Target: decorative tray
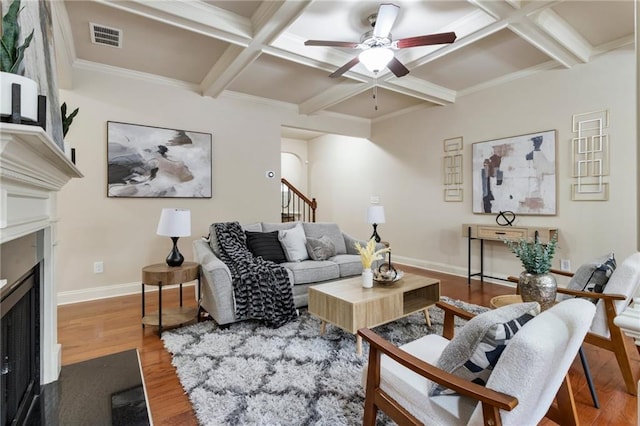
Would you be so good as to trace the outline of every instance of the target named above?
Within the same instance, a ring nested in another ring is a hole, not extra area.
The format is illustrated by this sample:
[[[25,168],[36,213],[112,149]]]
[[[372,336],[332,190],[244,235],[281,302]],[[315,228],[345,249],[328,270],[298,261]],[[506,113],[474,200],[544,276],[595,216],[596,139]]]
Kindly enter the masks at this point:
[[[374,273],[374,275],[373,280],[378,283],[383,284],[392,284],[398,281],[403,278],[404,274],[404,272],[400,270],[393,270],[397,273],[395,274],[386,275],[378,272]]]

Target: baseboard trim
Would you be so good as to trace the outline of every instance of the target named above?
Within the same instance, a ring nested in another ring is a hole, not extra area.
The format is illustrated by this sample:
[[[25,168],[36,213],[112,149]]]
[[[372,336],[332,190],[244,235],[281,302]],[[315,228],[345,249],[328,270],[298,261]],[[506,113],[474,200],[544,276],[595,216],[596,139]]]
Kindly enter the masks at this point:
[[[141,294],[141,282],[133,282],[127,283],[76,290],[61,292],[57,293],[57,305],[63,305],[136,294]],[[462,277],[467,277],[468,272],[466,268],[454,266],[447,264],[432,262],[414,258],[394,255],[394,262],[422,269],[430,270]],[[514,283],[488,278],[484,278],[486,282],[508,286],[515,287]],[[145,293],[157,291],[157,287],[151,286],[146,286]],[[498,274],[494,274],[487,271],[487,274],[506,279],[507,275]],[[184,283],[183,287],[196,285],[194,283]],[[180,285],[172,285],[165,288],[176,288]]]
[[[123,296],[135,294],[141,295],[141,282],[128,283],[97,287],[86,289],[66,291],[57,293],[57,302],[58,306],[63,305],[103,299]],[[145,293],[158,291],[158,287],[152,286],[146,286]],[[179,284],[164,287],[165,289],[178,288]],[[182,287],[194,286],[196,283],[184,283]]]
[[[394,263],[404,264],[409,266],[462,277],[468,277],[468,272],[467,268],[460,267],[442,263],[432,262],[414,258],[394,255]],[[485,277],[483,281],[487,282],[515,288],[515,284],[507,281]],[[485,270],[485,275],[491,275],[495,277],[507,279],[507,276],[502,274],[495,274]]]

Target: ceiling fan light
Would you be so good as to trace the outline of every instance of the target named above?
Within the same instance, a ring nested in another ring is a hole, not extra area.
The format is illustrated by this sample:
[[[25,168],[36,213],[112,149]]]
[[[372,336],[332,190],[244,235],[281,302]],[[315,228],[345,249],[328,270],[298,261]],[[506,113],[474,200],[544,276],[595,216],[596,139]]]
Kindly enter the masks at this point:
[[[394,56],[394,55],[391,49],[384,47],[376,47],[364,50],[359,54],[358,58],[361,63],[371,72],[376,73],[385,68]]]

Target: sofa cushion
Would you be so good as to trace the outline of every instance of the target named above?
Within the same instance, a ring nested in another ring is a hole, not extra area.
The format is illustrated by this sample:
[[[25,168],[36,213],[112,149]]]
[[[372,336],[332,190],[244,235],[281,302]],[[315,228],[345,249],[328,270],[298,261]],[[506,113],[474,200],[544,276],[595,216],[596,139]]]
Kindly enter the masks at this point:
[[[293,272],[293,285],[313,283],[340,278],[338,264],[331,261],[317,261],[305,260],[307,261],[295,262],[287,262],[280,264]]]
[[[359,255],[341,254],[328,259],[337,264],[339,268],[340,277],[347,277],[362,274],[363,268]]]
[[[309,222],[303,222],[302,225],[304,228],[305,236],[313,238],[319,238],[323,236],[326,236],[331,239],[335,247],[336,254],[345,254],[347,253],[345,241],[339,226],[335,223]]]
[[[263,232],[262,225],[259,221],[255,223],[241,225],[242,229],[246,231],[257,232]]]
[[[263,232],[267,232],[283,230],[291,229],[301,222],[291,222],[277,223],[263,222],[262,225],[262,230]]]
[[[268,232],[258,232],[244,231],[247,239],[247,247],[255,257],[261,257],[265,260],[268,260],[277,263],[281,263],[287,261],[278,237],[278,231]]]
[[[315,238],[307,237],[306,242],[306,246],[309,257],[313,260],[326,260],[336,255],[335,246],[329,237],[325,236],[321,236],[323,237]]]
[[[538,302],[530,302],[509,305],[482,313],[469,320],[465,325],[454,337],[442,352],[436,366],[441,369],[467,380],[481,385],[485,385],[500,356],[509,342],[520,328],[541,311]],[[430,392],[430,396],[456,393],[451,390],[434,383]]]
[[[570,280],[566,288],[574,290],[602,293],[616,267],[616,263],[614,253],[610,253],[588,263],[581,265]],[[592,301],[596,303],[600,300],[593,297]],[[565,295],[565,298],[572,298],[572,296]]]
[[[289,262],[301,261],[309,258],[306,247],[306,237],[302,225],[299,223],[292,228],[278,231],[278,238],[284,251],[286,258]]]

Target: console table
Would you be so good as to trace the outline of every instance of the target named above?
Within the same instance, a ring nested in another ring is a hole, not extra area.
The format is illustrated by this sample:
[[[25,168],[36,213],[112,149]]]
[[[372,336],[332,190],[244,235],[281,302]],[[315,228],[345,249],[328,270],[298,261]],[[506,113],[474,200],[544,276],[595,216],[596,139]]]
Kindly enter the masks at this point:
[[[522,238],[534,239],[537,235],[541,242],[548,243],[558,231],[558,228],[540,227],[503,226],[484,224],[462,224],[462,236],[468,238],[468,286],[471,282],[471,277],[476,276],[480,277],[481,282],[483,283],[484,277],[507,281],[503,278],[491,276],[484,274],[484,241],[487,240],[491,241],[518,240]],[[475,273],[471,273],[472,240],[480,240],[480,271]]]

